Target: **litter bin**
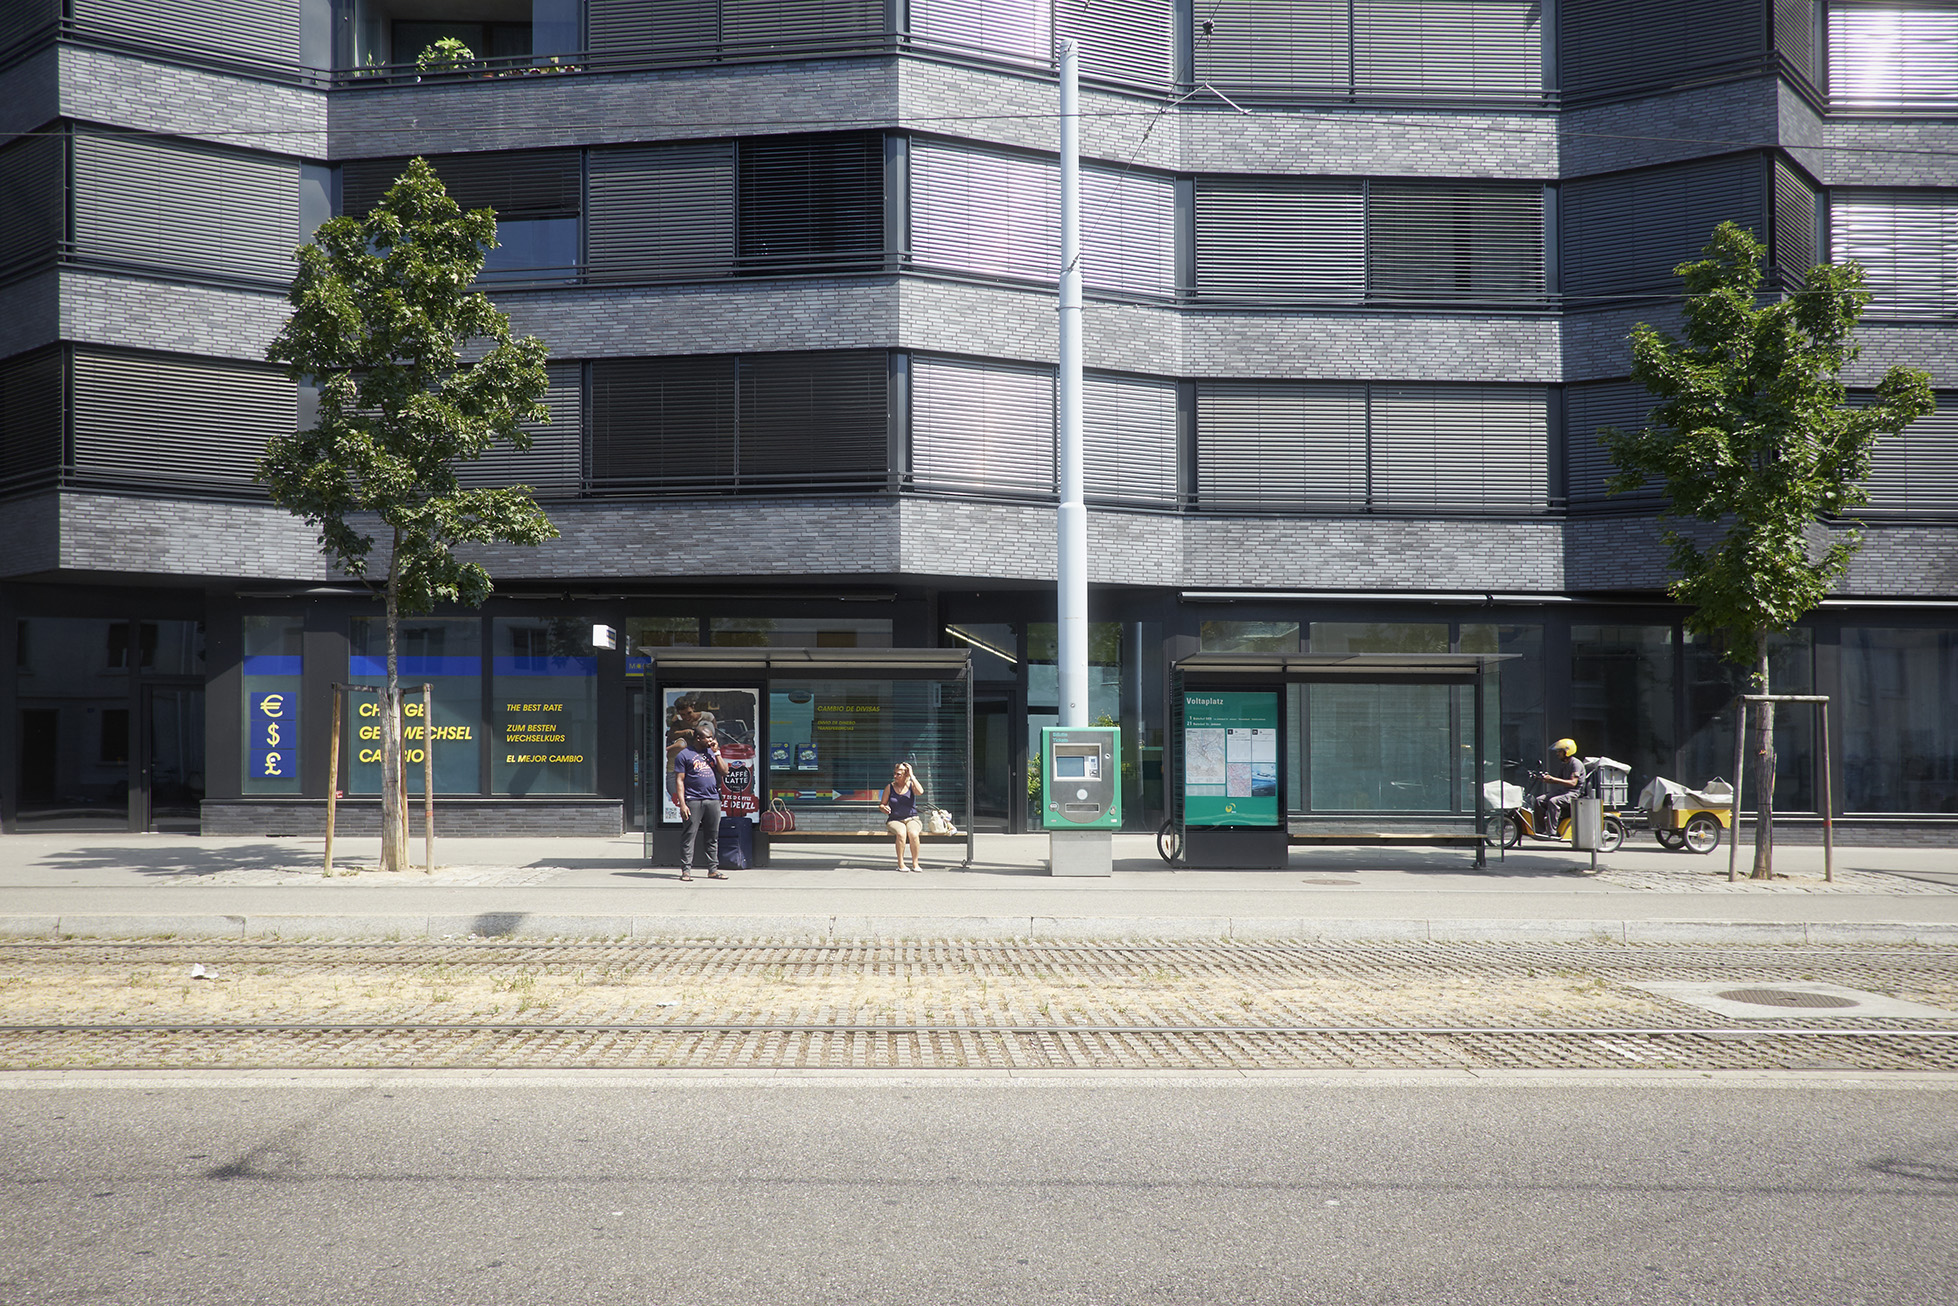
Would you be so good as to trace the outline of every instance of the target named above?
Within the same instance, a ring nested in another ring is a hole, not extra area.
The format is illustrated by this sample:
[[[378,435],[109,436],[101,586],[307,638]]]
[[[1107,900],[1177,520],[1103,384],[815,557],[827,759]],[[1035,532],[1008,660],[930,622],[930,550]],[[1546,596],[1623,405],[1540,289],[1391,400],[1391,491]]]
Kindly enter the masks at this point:
[[[1595,852],[1600,847],[1603,828],[1603,801],[1598,797],[1580,797],[1575,801],[1572,818],[1572,845],[1575,850]]]

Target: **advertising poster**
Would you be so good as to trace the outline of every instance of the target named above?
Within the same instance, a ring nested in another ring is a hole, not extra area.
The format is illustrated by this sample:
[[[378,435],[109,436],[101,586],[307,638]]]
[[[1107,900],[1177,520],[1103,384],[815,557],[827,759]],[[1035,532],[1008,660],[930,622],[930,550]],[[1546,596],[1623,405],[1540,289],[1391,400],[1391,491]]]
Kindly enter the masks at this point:
[[[1278,694],[1272,691],[1186,691],[1184,698],[1184,824],[1190,826],[1271,828],[1282,820],[1279,789]]]
[[[250,775],[256,778],[287,779],[297,775],[295,709],[293,704],[295,695],[280,691],[250,693]]]
[[[663,695],[665,741],[660,783],[663,821],[678,825],[681,816],[672,796],[674,761],[682,747],[682,732],[703,724],[713,726],[726,772],[721,792],[724,816],[743,816],[755,821],[760,816],[759,774],[756,725],[759,713],[759,693],[750,689],[667,689]]]

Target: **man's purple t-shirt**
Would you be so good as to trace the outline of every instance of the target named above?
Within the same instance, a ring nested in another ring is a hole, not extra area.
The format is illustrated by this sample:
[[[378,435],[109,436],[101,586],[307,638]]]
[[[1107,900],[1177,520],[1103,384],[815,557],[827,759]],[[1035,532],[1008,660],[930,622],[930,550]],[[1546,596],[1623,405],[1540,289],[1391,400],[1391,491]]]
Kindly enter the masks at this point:
[[[678,752],[675,761],[675,772],[682,778],[683,792],[687,802],[712,801],[719,799],[718,779],[710,758],[689,746]]]

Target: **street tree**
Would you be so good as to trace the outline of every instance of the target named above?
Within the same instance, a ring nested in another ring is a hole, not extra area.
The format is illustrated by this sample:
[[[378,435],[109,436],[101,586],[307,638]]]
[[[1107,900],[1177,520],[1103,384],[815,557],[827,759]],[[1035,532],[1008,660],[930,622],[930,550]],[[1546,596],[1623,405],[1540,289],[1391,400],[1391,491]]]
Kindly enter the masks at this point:
[[[496,240],[495,215],[488,208],[463,213],[426,161],[415,159],[368,216],[332,218],[296,254],[300,266],[288,296],[293,311],[267,352],[292,378],[318,387],[318,419],[310,429],[270,439],[258,473],[274,501],[317,528],[323,551],[341,572],[367,582],[385,604],[386,700],[382,710],[383,871],[407,865],[398,625],[401,616],[426,613],[442,602],[479,606],[493,588],[487,569],[456,554],[457,546],[496,543],[536,545],[559,534],[526,487],[463,488],[456,469],[500,441],[524,450],[531,442],[523,424],[545,422],[546,347],[534,337],[512,339],[507,317],[471,286]],[[372,559],[377,529],[387,541],[384,563]]]
[[[1632,332],[1632,375],[1656,400],[1646,430],[1599,432],[1617,471],[1609,487],[1616,494],[1654,483],[1664,496],[1665,541],[1675,575],[1668,592],[1690,608],[1687,627],[1716,641],[1727,659],[1745,669],[1754,693],[1769,694],[1769,637],[1786,632],[1828,594],[1862,541],[1839,518],[1868,500],[1864,486],[1877,436],[1896,433],[1935,408],[1926,372],[1891,367],[1868,404],[1847,405],[1841,371],[1860,351],[1849,339],[1869,298],[1860,266],[1850,263],[1814,267],[1801,287],[1775,300],[1762,296],[1764,246],[1745,228],[1722,222],[1699,260],[1674,269],[1685,286],[1683,341],[1640,323]],[[1771,711],[1762,711],[1755,732],[1757,815],[1753,878],[1771,877],[1774,759]]]

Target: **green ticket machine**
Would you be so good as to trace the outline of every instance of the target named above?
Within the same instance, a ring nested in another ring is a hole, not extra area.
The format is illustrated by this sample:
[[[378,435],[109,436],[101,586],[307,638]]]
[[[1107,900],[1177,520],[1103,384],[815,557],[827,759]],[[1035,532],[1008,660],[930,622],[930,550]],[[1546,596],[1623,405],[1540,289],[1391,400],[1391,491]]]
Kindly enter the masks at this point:
[[[1118,727],[1066,727],[1050,726],[1042,728],[1043,827],[1049,831],[1119,830],[1122,823]]]

